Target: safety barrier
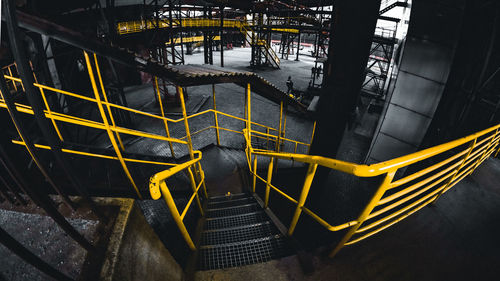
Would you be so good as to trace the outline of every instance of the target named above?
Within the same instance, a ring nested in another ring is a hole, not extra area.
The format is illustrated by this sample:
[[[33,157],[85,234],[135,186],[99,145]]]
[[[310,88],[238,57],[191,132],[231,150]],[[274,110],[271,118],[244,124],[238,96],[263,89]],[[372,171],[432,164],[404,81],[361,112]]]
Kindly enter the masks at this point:
[[[472,172],[486,159],[494,153],[496,157],[500,151],[498,144],[500,140],[500,124],[469,136],[391,160],[371,165],[361,165],[323,157],[300,154],[283,153],[256,150],[251,147],[251,136],[245,128],[248,162],[253,179],[252,191],[255,192],[256,178],[265,183],[265,196],[264,201],[265,207],[269,207],[269,196],[271,189],[296,205],[292,220],[288,229],[288,235],[292,235],[303,212],[330,231],[337,231],[346,230],[346,233],[331,252],[329,256],[333,257],[342,247],[357,243],[395,224],[429,204],[436,201],[439,197]],[[357,218],[349,219],[338,225],[332,225],[306,207],[305,205],[318,165],[358,177],[383,177],[370,200]],[[274,159],[283,159],[296,161],[309,164],[299,198],[293,198],[286,193],[286,189],[275,187],[272,182]],[[269,159],[266,179],[257,174],[257,157],[264,157]],[[396,177],[398,170],[402,170],[412,168],[408,175],[400,178]]]
[[[117,33],[121,35],[135,33],[157,28],[184,27],[194,27],[215,28],[220,27],[221,23],[219,19],[186,18],[180,20],[176,19],[171,21],[167,19],[155,20],[145,20],[137,21],[119,22],[117,25]],[[256,33],[251,28],[247,22],[239,20],[225,19],[223,22],[223,28],[236,28],[245,36],[245,40],[251,45],[256,45],[264,48],[269,61],[273,63],[278,69],[280,64],[280,59],[271,47],[266,40],[258,38]],[[289,31],[295,34],[295,30],[281,29],[276,29],[276,31],[283,32]]]

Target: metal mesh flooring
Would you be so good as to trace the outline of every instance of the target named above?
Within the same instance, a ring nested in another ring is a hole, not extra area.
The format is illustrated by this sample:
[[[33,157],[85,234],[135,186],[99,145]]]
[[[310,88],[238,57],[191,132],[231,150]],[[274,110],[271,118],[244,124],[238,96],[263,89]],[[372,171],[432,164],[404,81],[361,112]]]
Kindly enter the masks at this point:
[[[278,229],[263,210],[254,197],[247,194],[237,194],[230,197],[219,197],[209,199],[204,229],[202,233],[198,266],[200,270],[204,270],[219,269],[231,267],[240,266],[263,262],[282,257],[292,253],[291,249]]]
[[[216,231],[208,231],[203,233],[202,240],[202,245],[213,245],[226,243],[230,243],[267,237],[275,235],[279,233],[278,229],[273,225],[269,222],[264,222],[262,223],[239,227],[227,229]]]
[[[259,211],[257,212],[248,214],[219,218],[211,219],[207,219],[205,225],[205,230],[210,230],[235,227],[238,226],[242,226],[246,225],[259,223],[267,220],[267,217],[263,211]]]
[[[252,198],[238,198],[229,200],[225,201],[219,202],[208,203],[208,208],[211,209],[220,208],[224,208],[241,205],[244,204],[248,204],[256,201]]]
[[[251,264],[264,262],[290,254],[289,247],[286,246],[285,240],[280,237],[280,234],[275,236],[247,241],[244,243],[234,243],[223,246],[205,248],[201,246],[200,253],[200,262],[199,266],[201,270],[219,269],[231,267],[242,266]]]
[[[208,210],[207,209],[206,214],[207,218],[221,217],[237,215],[244,214],[252,212],[254,212],[261,209],[256,202],[252,204],[249,204],[241,206],[235,206],[227,208]]]

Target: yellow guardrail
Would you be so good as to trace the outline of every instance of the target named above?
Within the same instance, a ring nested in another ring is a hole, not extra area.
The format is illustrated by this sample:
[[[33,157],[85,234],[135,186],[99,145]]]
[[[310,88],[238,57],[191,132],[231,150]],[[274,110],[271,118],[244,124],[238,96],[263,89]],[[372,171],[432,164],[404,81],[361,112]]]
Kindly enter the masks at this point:
[[[204,27],[208,28],[213,27],[213,28],[220,27],[221,23],[219,19],[186,18],[181,20],[177,19],[171,21],[167,19],[155,20],[145,20],[121,22],[117,23],[117,33],[121,35],[135,33],[158,28],[183,27]],[[241,20],[225,19],[223,22],[223,28],[236,28],[244,35],[247,42],[252,45],[258,45],[264,47],[271,59],[279,68],[280,59],[265,39],[255,38],[255,34],[247,22]],[[288,32],[295,33],[299,30],[274,28],[272,29],[281,32]],[[176,44],[181,42],[179,37],[175,42]],[[190,41],[182,41],[187,43]],[[186,37],[189,38],[196,38],[194,37]],[[167,44],[170,44],[170,40]]]
[[[189,43],[203,42],[204,38],[204,36],[194,36],[190,37],[186,37],[180,38],[181,37],[174,38],[174,44]],[[220,41],[220,36],[216,36],[212,39],[215,41]],[[167,40],[169,41],[165,42],[166,45],[170,45],[172,44],[172,40]]]
[[[251,174],[253,175],[253,191],[255,192],[256,178],[266,184],[264,204],[266,208],[269,204],[269,194],[271,189],[296,205],[292,220],[288,229],[288,234],[293,235],[302,211],[330,231],[347,230],[346,234],[331,252],[330,257],[334,256],[343,246],[357,243],[393,225],[438,199],[444,193],[465,177],[473,172],[482,162],[493,154],[497,156],[500,151],[498,144],[500,140],[500,124],[469,136],[391,160],[371,165],[361,165],[324,157],[300,154],[272,152],[252,149],[250,138],[245,129],[245,136],[247,144],[247,155]],[[358,217],[350,219],[339,225],[332,225],[304,206],[318,165],[359,177],[383,177],[370,201],[363,209]],[[276,187],[272,183],[273,167],[274,159],[283,159],[301,162],[309,164],[299,199],[292,197],[285,193],[286,189]],[[265,157],[270,159],[267,171],[266,179],[257,174],[257,157]],[[418,167],[417,171],[398,179],[395,177],[398,170],[406,168],[414,164],[420,164],[425,167]]]

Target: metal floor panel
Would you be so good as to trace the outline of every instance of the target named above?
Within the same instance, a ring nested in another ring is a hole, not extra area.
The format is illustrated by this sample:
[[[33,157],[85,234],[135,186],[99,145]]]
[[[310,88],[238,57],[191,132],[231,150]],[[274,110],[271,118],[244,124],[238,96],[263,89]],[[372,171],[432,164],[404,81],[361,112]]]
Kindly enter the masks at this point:
[[[279,235],[268,237],[248,241],[217,246],[218,247],[201,247],[200,252],[199,269],[204,270],[220,269],[246,265],[264,262],[289,255],[291,253],[290,249],[284,239]]]
[[[268,221],[262,223],[247,225],[246,226],[230,228],[221,230],[209,231],[204,232],[202,236],[202,245],[215,245],[229,243],[239,242],[267,237],[279,234],[279,230]]]
[[[256,203],[251,203],[253,204],[249,204],[241,206],[236,206],[225,208],[210,210],[211,209],[206,210],[206,217],[209,218],[222,217],[238,215],[244,214],[257,211],[261,209],[259,205]]]
[[[263,211],[256,212],[247,214],[232,216],[219,218],[207,219],[205,225],[205,229],[208,230],[220,229],[241,226],[259,223],[264,222],[268,220],[267,216]]]

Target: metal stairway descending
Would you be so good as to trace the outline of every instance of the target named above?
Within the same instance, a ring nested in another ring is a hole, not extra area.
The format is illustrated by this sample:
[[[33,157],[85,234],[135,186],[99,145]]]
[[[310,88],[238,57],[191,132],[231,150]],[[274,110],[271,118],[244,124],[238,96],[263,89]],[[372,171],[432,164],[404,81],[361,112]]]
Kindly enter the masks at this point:
[[[210,270],[241,266],[264,262],[293,254],[286,237],[282,234],[269,217],[259,203],[251,194],[243,193],[228,196],[210,197],[207,203],[205,223],[201,235],[199,248],[198,270]]]

